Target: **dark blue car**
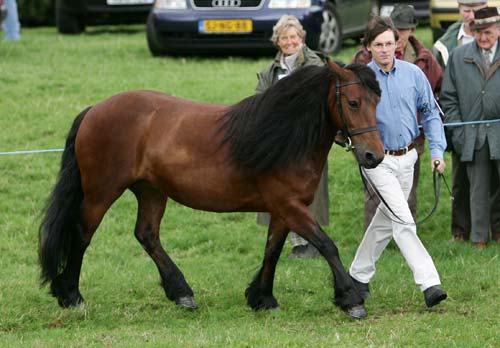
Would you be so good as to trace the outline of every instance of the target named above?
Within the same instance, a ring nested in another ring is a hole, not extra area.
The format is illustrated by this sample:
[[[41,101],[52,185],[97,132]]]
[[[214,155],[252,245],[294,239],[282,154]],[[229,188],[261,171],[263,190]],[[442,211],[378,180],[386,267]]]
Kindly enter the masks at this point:
[[[56,25],[60,33],[65,34],[79,34],[84,31],[86,26],[90,24],[107,24],[130,23],[144,23],[145,20],[153,4],[154,0],[55,0],[54,4]]]
[[[342,39],[361,36],[372,13],[378,11],[377,1],[367,0],[172,0],[156,0],[147,20],[147,38],[149,49],[153,55],[193,53],[223,53],[232,52],[250,54],[276,51],[270,40],[273,26],[283,14],[291,14],[299,19],[307,32],[306,43],[310,47],[330,55],[340,50]]]

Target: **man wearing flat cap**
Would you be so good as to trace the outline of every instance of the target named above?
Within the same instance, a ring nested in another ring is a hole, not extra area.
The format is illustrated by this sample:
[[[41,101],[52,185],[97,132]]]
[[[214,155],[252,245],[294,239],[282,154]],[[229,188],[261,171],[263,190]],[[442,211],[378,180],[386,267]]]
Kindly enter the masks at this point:
[[[475,41],[457,48],[453,50],[449,58],[441,92],[441,101],[445,116],[445,123],[466,122],[471,122],[472,124],[461,125],[453,128],[451,141],[455,150],[466,170],[470,185],[471,240],[477,248],[484,248],[489,240],[490,218],[491,211],[490,190],[492,185],[500,186],[500,126],[500,122],[493,121],[500,118],[500,50],[498,46],[500,35],[500,16],[496,7],[484,7],[474,12],[474,20],[470,22],[470,27],[474,33]],[[492,230],[492,239],[500,241],[500,231]]]
[[[396,59],[403,60],[417,65],[425,74],[430,84],[435,96],[437,96],[441,87],[442,80],[444,72],[437,60],[429,50],[417,39],[413,35],[418,23],[415,9],[411,5],[403,4],[395,4],[393,10],[390,15],[392,22],[398,33],[399,37],[396,44]],[[420,156],[425,150],[424,144],[425,140],[422,133],[415,141],[417,152],[419,156],[414,167],[413,185],[408,199],[408,203],[414,219],[416,221],[417,199],[416,194],[420,168]],[[380,202],[374,193],[369,188],[365,192],[365,230],[371,221]],[[366,64],[371,61],[371,56],[365,47],[356,53],[352,62]],[[420,123],[420,114],[418,120]]]
[[[470,200],[469,194],[470,188],[465,166],[460,160],[460,156],[452,149],[450,138],[448,143],[452,158],[452,194],[454,198],[451,204],[451,233],[456,241],[461,241],[468,240],[470,235],[471,225],[470,208],[469,204]],[[469,24],[474,20],[474,12],[487,6],[487,0],[458,0],[459,13],[461,20],[451,25],[446,32],[434,45],[432,51],[443,68],[445,68],[452,50],[460,46],[474,41],[474,33]],[[491,213],[491,228],[500,234],[500,188],[493,182],[491,193],[491,198],[494,203]],[[448,138],[452,131],[451,127],[445,127]]]

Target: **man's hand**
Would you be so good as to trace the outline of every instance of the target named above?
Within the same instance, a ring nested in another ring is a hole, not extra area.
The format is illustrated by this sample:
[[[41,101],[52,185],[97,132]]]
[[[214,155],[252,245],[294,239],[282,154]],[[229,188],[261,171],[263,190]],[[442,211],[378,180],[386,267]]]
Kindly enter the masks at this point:
[[[432,158],[431,161],[431,165],[432,171],[438,170],[438,173],[443,174],[444,171],[446,167],[446,163],[445,163],[443,158]]]

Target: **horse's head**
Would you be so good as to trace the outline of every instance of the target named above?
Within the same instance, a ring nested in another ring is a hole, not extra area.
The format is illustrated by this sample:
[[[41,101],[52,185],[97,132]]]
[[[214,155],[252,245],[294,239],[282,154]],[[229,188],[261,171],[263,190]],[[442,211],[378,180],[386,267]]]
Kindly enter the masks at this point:
[[[329,67],[333,71],[336,80],[331,83],[328,98],[328,108],[334,127],[339,131],[335,142],[343,142],[349,149],[353,149],[359,164],[368,168],[374,168],[381,162],[384,156],[384,149],[376,123],[376,107],[380,97],[380,88],[372,70],[365,65],[355,64],[342,68],[334,62],[329,62]]]

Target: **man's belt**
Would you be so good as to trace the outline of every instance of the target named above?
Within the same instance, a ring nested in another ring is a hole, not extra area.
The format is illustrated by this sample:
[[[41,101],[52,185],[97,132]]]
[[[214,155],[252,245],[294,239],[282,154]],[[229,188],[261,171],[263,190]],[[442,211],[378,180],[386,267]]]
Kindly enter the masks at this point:
[[[385,154],[395,156],[400,156],[404,155],[413,149],[414,149],[415,145],[413,142],[412,143],[405,147],[400,149],[394,150],[385,150]]]

